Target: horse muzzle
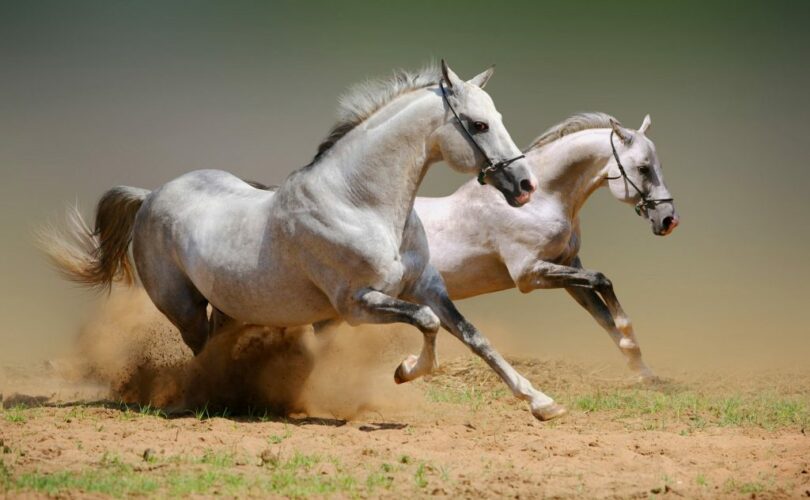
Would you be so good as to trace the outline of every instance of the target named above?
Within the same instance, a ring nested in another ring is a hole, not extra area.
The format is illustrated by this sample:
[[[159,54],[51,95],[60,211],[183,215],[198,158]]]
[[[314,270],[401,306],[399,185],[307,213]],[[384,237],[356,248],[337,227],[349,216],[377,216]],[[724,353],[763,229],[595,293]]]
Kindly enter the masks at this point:
[[[666,236],[672,233],[679,224],[680,220],[676,214],[672,214],[664,217],[659,224],[653,223],[653,231],[655,235],[662,236]]]
[[[515,207],[521,207],[530,201],[532,195],[537,187],[537,181],[526,166],[521,163],[498,170],[487,176],[488,183],[490,184],[501,192],[510,206]]]

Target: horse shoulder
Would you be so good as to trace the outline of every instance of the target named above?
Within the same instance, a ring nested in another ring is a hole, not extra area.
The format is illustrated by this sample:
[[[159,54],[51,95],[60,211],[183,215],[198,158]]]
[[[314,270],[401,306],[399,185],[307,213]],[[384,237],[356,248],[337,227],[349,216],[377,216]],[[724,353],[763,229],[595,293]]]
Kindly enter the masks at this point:
[[[570,265],[578,255],[581,243],[581,235],[579,223],[579,219],[578,218],[573,221],[572,228],[565,247],[557,259],[553,260],[554,263],[565,265]]]
[[[564,251],[568,245],[574,229],[571,219],[553,202],[541,201],[537,203],[532,203],[520,209],[511,209],[515,213],[506,213],[511,215],[505,219],[501,226],[499,237],[499,243],[503,253],[513,253],[517,251],[536,259],[551,260]]]
[[[421,275],[429,261],[430,254],[427,235],[420,219],[415,211],[412,211],[405,226],[400,254],[404,272],[403,279],[407,285],[416,281]]]
[[[532,209],[518,216],[520,223],[512,225],[508,233],[500,241],[500,251],[512,280],[517,286],[524,277],[531,273],[539,261],[559,263],[559,261],[567,258],[572,249],[571,244],[578,239],[576,224],[558,207],[553,202],[536,204]]]

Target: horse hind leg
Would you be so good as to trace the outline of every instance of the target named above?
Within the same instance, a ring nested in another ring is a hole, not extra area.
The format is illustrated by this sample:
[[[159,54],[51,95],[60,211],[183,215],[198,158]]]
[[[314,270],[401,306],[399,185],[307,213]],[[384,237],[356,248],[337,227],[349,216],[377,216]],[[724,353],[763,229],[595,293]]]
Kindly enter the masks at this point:
[[[207,342],[211,328],[207,309],[208,303],[204,296],[199,292],[182,272],[172,266],[165,265],[157,272],[149,266],[139,266],[139,271],[143,285],[158,310],[166,316],[180,331],[183,341],[192,351],[195,356],[201,352]]]
[[[177,292],[168,300],[160,304],[156,303],[157,307],[180,331],[183,341],[192,351],[195,356],[201,352],[207,342],[211,328],[207,311],[207,301],[195,290],[185,290],[181,292]]]
[[[201,352],[207,342],[210,327],[206,308],[207,302],[199,302],[194,304],[189,304],[175,314],[174,318],[170,317],[174,324],[180,329],[181,335],[185,343],[192,351],[195,356]]]
[[[609,309],[602,299],[594,290],[578,287],[567,287],[566,291],[584,308],[588,311],[597,322],[609,335],[619,349],[627,359],[629,368],[635,373],[641,382],[655,382],[657,378],[654,373],[643,361],[641,351],[628,318],[625,316],[624,333],[619,330]],[[624,347],[621,342],[629,338],[633,345],[629,347]]]
[[[208,334],[209,338],[213,338],[217,334],[237,324],[236,320],[232,318],[214,306],[212,304],[209,322],[209,332]]]

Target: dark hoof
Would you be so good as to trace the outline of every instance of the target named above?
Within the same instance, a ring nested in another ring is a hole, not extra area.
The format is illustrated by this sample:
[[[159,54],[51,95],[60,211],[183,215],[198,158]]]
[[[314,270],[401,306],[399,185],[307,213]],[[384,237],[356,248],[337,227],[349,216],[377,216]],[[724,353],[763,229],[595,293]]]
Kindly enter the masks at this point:
[[[395,383],[397,384],[401,384],[409,381],[404,378],[404,374],[402,373],[403,367],[402,363],[395,371],[394,378]]]
[[[412,372],[418,361],[418,357],[414,355],[410,355],[404,360],[401,363],[396,370],[394,375],[394,379],[397,384],[401,384],[412,380],[417,377],[415,377]]]

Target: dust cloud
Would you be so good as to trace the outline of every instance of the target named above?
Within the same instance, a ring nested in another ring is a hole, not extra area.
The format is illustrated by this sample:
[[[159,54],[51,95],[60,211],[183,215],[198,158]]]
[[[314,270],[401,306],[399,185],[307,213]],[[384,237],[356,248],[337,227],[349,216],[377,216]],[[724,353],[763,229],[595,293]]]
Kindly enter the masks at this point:
[[[254,326],[229,328],[213,337],[199,356],[194,357],[183,343],[179,333],[156,309],[142,289],[115,289],[80,331],[74,354],[61,370],[72,381],[106,388],[108,399],[130,404],[151,405],[176,415],[204,408],[213,413],[227,411],[232,414],[253,414],[267,412],[279,415],[303,415],[351,419],[361,414],[408,410],[420,404],[421,398],[412,386],[394,384],[393,371],[407,354],[418,351],[421,335],[408,326],[351,328],[343,326],[316,334],[311,328],[280,330]]]

